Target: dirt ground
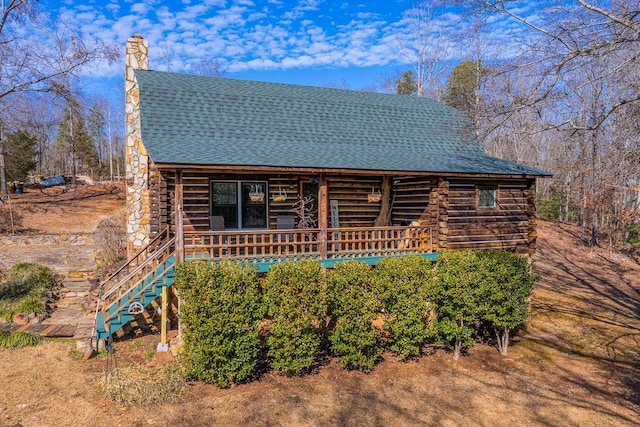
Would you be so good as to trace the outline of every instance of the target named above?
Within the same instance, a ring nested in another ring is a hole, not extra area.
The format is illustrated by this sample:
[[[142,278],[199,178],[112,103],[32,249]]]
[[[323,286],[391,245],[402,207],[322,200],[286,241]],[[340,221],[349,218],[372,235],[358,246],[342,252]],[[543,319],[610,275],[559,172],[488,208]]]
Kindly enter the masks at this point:
[[[100,216],[105,215],[124,215],[125,192],[123,183],[106,184],[98,185],[59,186],[41,189],[27,188],[23,194],[12,194],[8,203],[22,218],[22,231],[46,234],[73,234],[93,232]]]
[[[0,426],[100,425],[105,426],[193,426],[216,425],[303,426],[395,425],[564,426],[640,426],[640,264],[629,256],[604,249],[585,247],[579,240],[578,229],[568,225],[541,222],[534,272],[542,277],[533,290],[531,317],[504,357],[489,346],[477,345],[457,362],[443,349],[412,362],[399,364],[390,354],[368,375],[342,370],[333,359],[313,373],[299,379],[268,373],[257,381],[223,390],[200,383],[189,384],[181,404],[165,404],[148,407],[123,407],[104,398],[99,391],[106,365],[115,361],[103,357],[85,361],[74,352],[75,342],[49,341],[36,347],[17,350],[0,350],[0,384],[4,385],[0,402]],[[164,363],[166,356],[154,355],[157,334],[117,341],[115,362],[120,366],[144,367]],[[121,192],[116,199],[106,194],[105,206],[120,200]]]

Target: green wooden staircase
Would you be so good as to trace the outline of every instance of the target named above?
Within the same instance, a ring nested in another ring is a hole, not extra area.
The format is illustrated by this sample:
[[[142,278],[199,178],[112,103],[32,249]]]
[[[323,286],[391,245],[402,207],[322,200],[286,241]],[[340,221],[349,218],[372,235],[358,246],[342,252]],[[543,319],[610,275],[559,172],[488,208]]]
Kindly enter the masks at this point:
[[[100,307],[96,317],[96,338],[105,339],[116,332],[142,312],[153,301],[160,296],[163,288],[173,285],[176,257],[174,252],[175,238],[170,238],[168,228],[155,238],[133,258],[101,284]]]

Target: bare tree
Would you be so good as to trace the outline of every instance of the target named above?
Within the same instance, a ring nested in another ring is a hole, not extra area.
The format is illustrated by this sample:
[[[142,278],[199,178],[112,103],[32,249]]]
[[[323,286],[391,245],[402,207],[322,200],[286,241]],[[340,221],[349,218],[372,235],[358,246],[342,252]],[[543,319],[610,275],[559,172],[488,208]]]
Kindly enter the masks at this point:
[[[640,0],[614,0],[607,2],[584,0],[571,0],[560,2],[548,0],[525,4],[510,0],[454,0],[443,3],[463,5],[472,13],[469,18],[494,18],[499,14],[509,19],[519,37],[511,37],[508,51],[516,53],[491,64],[492,73],[485,87],[482,120],[479,127],[488,151],[497,156],[537,166],[554,172],[554,180],[542,181],[538,189],[544,197],[557,197],[559,208],[555,215],[560,219],[579,221],[589,233],[584,239],[595,245],[602,234],[620,240],[628,226],[639,219],[638,211],[633,212],[634,200],[640,199],[640,164],[638,157],[638,126],[632,118],[640,110]],[[467,43],[472,45],[474,38],[468,38]]]
[[[218,59],[214,59],[208,58],[209,59],[204,59],[191,66],[191,71],[193,74],[212,77],[223,77],[225,74],[223,62]]]
[[[637,64],[640,56],[640,6],[638,0],[614,0],[605,4],[584,0],[576,0],[560,3],[550,0],[536,1],[536,11],[528,16],[518,12],[521,3],[510,0],[460,0],[446,3],[457,3],[465,6],[475,14],[503,14],[526,29],[526,40],[518,57],[505,71],[525,73],[535,70],[536,78],[532,80],[531,90],[527,93],[526,105],[535,105],[552,97],[561,98],[581,87],[571,85],[571,80],[566,77],[578,72],[596,61],[606,65],[602,72],[592,79],[622,80],[635,82],[633,91],[620,91],[592,123],[579,123],[570,115],[559,116],[555,126],[567,125],[576,128],[596,129],[613,113],[627,104],[640,101],[640,68]],[[579,81],[579,85],[593,82]]]
[[[58,79],[77,71],[86,64],[101,60],[114,61],[118,55],[117,50],[96,39],[87,41],[63,22],[50,22],[45,14],[39,12],[36,0],[3,0],[0,5],[0,104],[10,105],[9,98],[19,93],[30,92],[46,92],[55,91],[59,88]],[[0,169],[0,194],[6,194],[6,180],[4,169]],[[0,165],[4,163],[2,144],[0,139]]]
[[[405,11],[403,21],[406,26],[407,33],[398,37],[399,51],[411,65],[411,69],[416,85],[416,96],[427,96],[437,99],[441,97],[440,82],[445,66],[443,61],[448,44],[444,30],[439,27],[433,12],[426,1]]]

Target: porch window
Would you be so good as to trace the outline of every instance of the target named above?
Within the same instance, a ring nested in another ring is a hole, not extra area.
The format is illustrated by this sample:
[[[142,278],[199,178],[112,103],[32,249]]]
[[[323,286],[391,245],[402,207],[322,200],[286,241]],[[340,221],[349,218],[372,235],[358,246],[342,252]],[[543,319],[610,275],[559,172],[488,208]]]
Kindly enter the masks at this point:
[[[478,187],[478,208],[495,208],[497,204],[497,187]]]
[[[224,226],[228,229],[251,228],[267,228],[267,204],[268,194],[266,182],[232,181],[211,181],[211,216],[222,216],[224,219]],[[256,197],[262,193],[263,197]]]

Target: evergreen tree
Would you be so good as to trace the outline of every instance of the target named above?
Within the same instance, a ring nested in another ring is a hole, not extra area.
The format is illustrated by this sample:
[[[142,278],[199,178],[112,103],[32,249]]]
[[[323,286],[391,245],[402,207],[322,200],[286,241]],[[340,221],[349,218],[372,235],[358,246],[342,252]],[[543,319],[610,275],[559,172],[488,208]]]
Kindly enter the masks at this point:
[[[481,60],[475,61],[465,60],[457,65],[451,73],[448,79],[443,101],[448,105],[461,111],[469,117],[475,119],[480,109],[481,101],[480,92],[484,78],[489,73],[489,69],[484,66]]]
[[[7,135],[5,143],[5,158],[6,176],[8,181],[23,181],[27,179],[28,174],[34,170],[36,166],[36,160],[35,162],[37,138],[25,130],[18,130]]]
[[[58,133],[55,144],[55,148],[70,156],[71,163],[70,167],[72,176],[72,181],[75,185],[76,176],[80,170],[91,174],[98,164],[98,156],[96,148],[88,132],[81,106],[79,102],[73,98],[69,98],[67,102],[67,106],[63,111],[63,116],[62,121],[58,129]]]
[[[412,95],[416,94],[418,88],[413,71],[408,70],[398,76],[395,81],[397,94],[402,95]]]
[[[94,104],[89,111],[88,122],[88,132],[93,144],[97,151],[99,171],[99,175],[103,176],[103,165],[107,150],[107,141],[105,133],[106,120],[99,104]]]

